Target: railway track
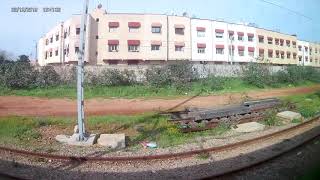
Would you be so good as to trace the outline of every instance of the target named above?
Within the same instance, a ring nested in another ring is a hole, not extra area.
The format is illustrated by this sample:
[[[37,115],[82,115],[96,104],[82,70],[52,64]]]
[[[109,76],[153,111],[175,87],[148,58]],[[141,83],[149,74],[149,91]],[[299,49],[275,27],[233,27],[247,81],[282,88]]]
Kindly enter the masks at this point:
[[[163,154],[147,156],[121,157],[81,157],[69,156],[57,155],[42,153],[38,153],[21,150],[0,147],[0,151],[10,152],[10,156],[13,154],[17,154],[28,157],[31,156],[35,158],[48,158],[48,159],[71,163],[73,162],[77,164],[86,162],[89,163],[107,162],[124,163],[128,162],[130,164],[135,161],[148,161],[157,162],[156,160],[163,160],[158,162],[162,164],[167,159],[176,160],[194,156],[203,153],[229,152],[236,149],[239,149],[250,146],[256,146],[260,143],[267,141],[278,141],[283,136],[287,136],[291,134],[301,134],[312,130],[312,136],[308,136],[302,141],[297,141],[293,138],[294,145],[277,154],[270,157],[260,159],[256,162],[242,166],[234,168],[227,168],[222,171],[224,172],[217,172],[209,176],[201,176],[202,178],[206,178],[210,179],[218,177],[226,177],[234,173],[247,170],[257,165],[262,164],[293,150],[302,145],[320,136],[319,126],[318,125],[320,121],[320,115],[319,115],[311,119],[295,126],[276,132],[259,137],[235,143],[222,146],[177,153],[169,154]],[[199,168],[203,168],[203,166],[193,166],[186,169],[186,172],[191,172],[195,167],[195,172],[198,172]],[[14,173],[14,176],[11,173],[10,177],[13,177],[18,175]],[[162,178],[169,175],[163,175],[158,176]],[[126,178],[126,172],[123,175],[122,177]],[[44,167],[44,173],[48,171]],[[140,175],[137,176],[137,179],[140,179]],[[36,172],[41,174],[41,170]],[[191,178],[187,173],[187,177]],[[176,172],[173,168],[172,171]],[[43,177],[47,177],[47,175],[43,176]],[[89,174],[88,178],[91,177]],[[118,174],[116,177],[119,178]],[[54,174],[53,176],[57,178]],[[172,177],[172,175],[168,177]],[[150,178],[151,176],[147,176]]]
[[[165,159],[190,157],[196,155],[204,153],[209,153],[225,151],[232,149],[238,148],[243,146],[247,146],[255,143],[286,134],[287,133],[296,131],[303,128],[308,125],[320,120],[320,115],[318,115],[312,119],[292,127],[286,129],[262,136],[234,143],[221,146],[202,149],[193,150],[185,152],[172,153],[168,154],[162,154],[143,156],[133,156],[103,157],[81,156],[71,156],[59,155],[44,153],[34,152],[4,147],[0,147],[0,151],[7,152],[14,154],[18,154],[24,156],[41,158],[45,158],[55,160],[73,161],[82,162],[94,162],[105,161],[114,162],[137,161],[161,160]]]

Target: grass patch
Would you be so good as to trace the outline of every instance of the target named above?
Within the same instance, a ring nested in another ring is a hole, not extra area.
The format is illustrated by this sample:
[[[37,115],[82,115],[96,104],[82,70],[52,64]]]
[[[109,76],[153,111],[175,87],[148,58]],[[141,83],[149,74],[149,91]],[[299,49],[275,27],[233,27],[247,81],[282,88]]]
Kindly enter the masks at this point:
[[[296,124],[302,123],[302,120],[300,119],[294,119],[293,118],[292,123],[298,123]]]
[[[86,129],[93,133],[124,133],[129,136],[129,146],[134,147],[138,145],[142,141],[155,141],[159,147],[168,147],[186,143],[197,142],[197,138],[205,136],[209,136],[220,135],[229,130],[229,127],[225,125],[221,125],[214,129],[200,132],[187,133],[183,133],[173,124],[167,121],[168,117],[163,115],[149,114],[142,114],[144,115],[128,116],[112,116],[90,117],[86,118]],[[72,134],[72,129],[76,122],[75,118],[43,118],[21,117],[7,117],[5,118],[0,118],[0,139],[3,144],[15,144],[32,145],[35,140],[41,139],[41,135],[39,132],[39,128],[44,127],[60,128],[64,129],[69,127]],[[141,128],[137,128],[138,125]]]
[[[158,88],[150,87],[152,86],[145,85],[115,86],[85,86],[85,99],[96,98],[133,98],[150,98],[154,97],[163,98],[172,98],[184,96],[207,95],[227,93],[234,92],[246,92],[251,90],[255,90],[260,89],[253,85],[247,83],[239,78],[234,78],[214,77],[211,79],[209,78],[192,82],[190,88],[183,91],[174,86],[170,86],[166,85]],[[9,95],[26,96],[44,97],[51,98],[65,98],[76,99],[76,87],[64,85],[49,87],[45,88],[19,89],[11,89],[3,87],[0,88],[0,95],[3,96]],[[308,81],[295,85],[283,83],[276,88],[294,87],[303,86],[309,86],[317,84],[315,83]],[[265,89],[269,89],[274,88],[266,86]]]
[[[296,105],[296,111],[300,113],[305,118],[309,118],[314,116],[319,113],[320,113],[320,91],[316,91],[318,92],[308,94],[300,95],[290,96],[283,98],[284,100],[292,103]]]

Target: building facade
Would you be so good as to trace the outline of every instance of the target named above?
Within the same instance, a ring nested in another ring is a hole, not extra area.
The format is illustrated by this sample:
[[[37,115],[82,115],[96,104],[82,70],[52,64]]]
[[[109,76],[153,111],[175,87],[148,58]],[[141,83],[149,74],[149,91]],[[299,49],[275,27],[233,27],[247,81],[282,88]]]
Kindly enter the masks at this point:
[[[259,28],[257,28],[257,32],[258,38],[257,44],[259,56],[259,62],[265,63],[282,64],[297,64],[298,59],[297,58],[297,37],[294,35],[289,35],[281,33],[263,29]]]
[[[184,60],[202,64],[209,63],[243,63],[254,62],[279,64],[283,65],[288,64],[319,66],[320,60],[320,45],[316,43],[311,43],[304,41],[299,41],[296,36],[241,24],[237,24],[211,20],[207,19],[200,19],[181,16],[154,14],[148,14],[108,13],[99,6],[88,15],[87,24],[85,31],[86,38],[85,55],[85,63],[91,65],[123,65],[121,66],[136,65],[161,64]],[[38,42],[38,61],[39,65],[73,64],[77,63],[80,41],[80,15],[73,15],[69,20],[60,23],[43,36]]]

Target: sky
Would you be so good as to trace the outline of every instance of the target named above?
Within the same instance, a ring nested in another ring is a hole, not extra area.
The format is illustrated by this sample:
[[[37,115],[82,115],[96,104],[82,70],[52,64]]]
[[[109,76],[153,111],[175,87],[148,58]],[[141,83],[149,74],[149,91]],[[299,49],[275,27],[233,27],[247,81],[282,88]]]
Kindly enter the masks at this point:
[[[187,12],[190,16],[194,16],[198,18],[222,20],[237,23],[241,22],[256,23],[259,27],[279,31],[288,34],[297,34],[299,40],[315,41],[320,42],[320,0],[221,0],[126,0],[90,0],[89,6],[90,10],[94,9],[99,3],[109,12],[117,13],[119,12],[173,14],[182,15],[183,12]],[[72,14],[80,14],[82,9],[82,4],[83,0],[2,0],[0,8],[0,21],[2,24],[0,28],[0,50],[6,51],[13,57],[24,54],[28,55],[34,58],[36,53],[36,44],[39,38],[60,22],[70,18]],[[12,7],[37,7],[39,12],[33,13],[11,12]],[[43,12],[42,8],[47,7],[60,7],[62,12]],[[273,2],[303,15],[298,15],[288,10],[269,4],[263,1]]]

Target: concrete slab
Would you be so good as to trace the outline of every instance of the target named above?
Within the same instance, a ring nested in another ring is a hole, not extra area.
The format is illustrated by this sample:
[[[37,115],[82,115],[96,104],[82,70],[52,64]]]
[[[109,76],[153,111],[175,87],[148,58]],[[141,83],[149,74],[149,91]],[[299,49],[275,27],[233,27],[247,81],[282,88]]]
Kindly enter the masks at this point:
[[[79,135],[80,134],[76,133],[71,136],[65,135],[57,135],[55,138],[58,142],[70,145],[79,146],[90,146],[96,143],[97,139],[97,135],[95,134],[93,134],[87,135],[84,141],[78,141],[79,137]]]
[[[302,118],[301,114],[296,112],[288,111],[285,111],[277,113],[277,115],[276,116],[281,119],[288,123],[292,122],[292,120],[297,119],[297,120],[301,120]]]
[[[125,148],[125,134],[101,134],[97,141],[98,144],[102,146],[104,146],[108,148],[114,149],[118,149]]]
[[[251,122],[247,123],[239,124],[235,127],[237,128],[232,128],[234,131],[243,133],[247,133],[256,131],[260,131],[264,129],[265,127],[265,125],[255,122]]]

